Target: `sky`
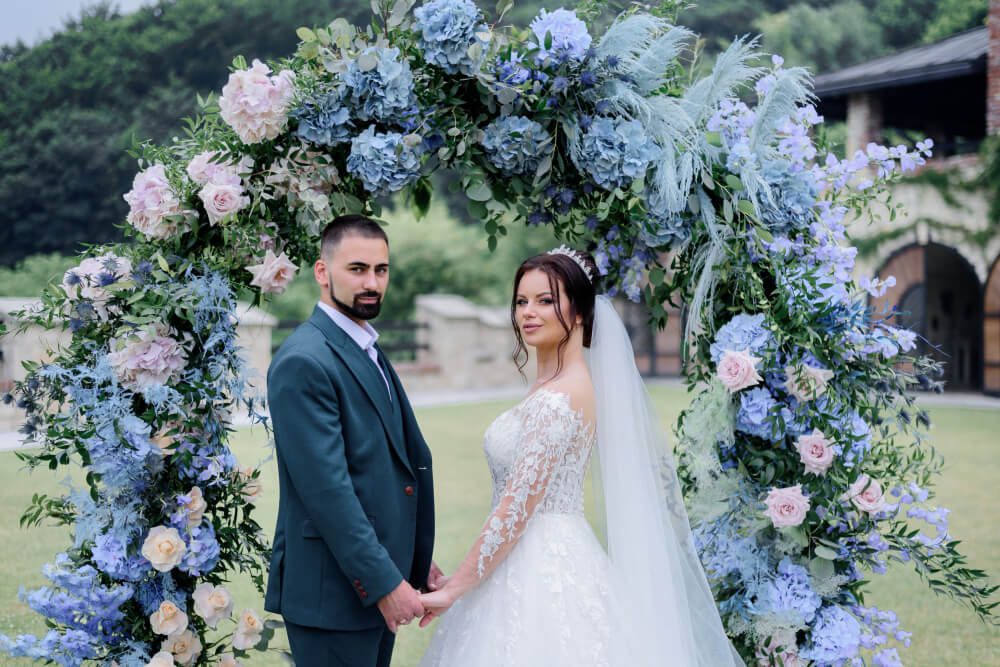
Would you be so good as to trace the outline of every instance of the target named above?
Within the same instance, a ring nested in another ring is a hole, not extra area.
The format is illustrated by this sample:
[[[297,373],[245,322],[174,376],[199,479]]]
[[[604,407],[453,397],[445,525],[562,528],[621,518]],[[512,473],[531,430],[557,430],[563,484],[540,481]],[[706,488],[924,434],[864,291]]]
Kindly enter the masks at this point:
[[[65,18],[79,15],[82,8],[95,4],[98,0],[0,0],[0,44],[11,44],[20,39],[30,45],[48,37],[62,27]],[[113,0],[122,12],[131,12],[152,0]]]

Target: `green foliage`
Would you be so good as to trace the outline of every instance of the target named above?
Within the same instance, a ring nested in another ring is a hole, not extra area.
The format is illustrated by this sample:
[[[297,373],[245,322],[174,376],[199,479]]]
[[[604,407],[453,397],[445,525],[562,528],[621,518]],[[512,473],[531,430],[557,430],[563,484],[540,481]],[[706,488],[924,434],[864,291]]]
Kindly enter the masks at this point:
[[[934,4],[938,7],[935,15],[926,28],[924,35],[924,41],[930,42],[941,39],[949,35],[978,26],[983,25],[988,9],[988,0],[941,0]]]

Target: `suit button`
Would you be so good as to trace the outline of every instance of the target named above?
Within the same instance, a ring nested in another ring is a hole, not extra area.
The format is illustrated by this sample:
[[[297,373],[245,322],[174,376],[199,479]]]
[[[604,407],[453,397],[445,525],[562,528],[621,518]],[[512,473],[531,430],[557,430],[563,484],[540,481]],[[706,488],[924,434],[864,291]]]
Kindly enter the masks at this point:
[[[408,496],[413,496],[415,492],[414,488],[411,486],[406,486],[404,489],[404,493]]]

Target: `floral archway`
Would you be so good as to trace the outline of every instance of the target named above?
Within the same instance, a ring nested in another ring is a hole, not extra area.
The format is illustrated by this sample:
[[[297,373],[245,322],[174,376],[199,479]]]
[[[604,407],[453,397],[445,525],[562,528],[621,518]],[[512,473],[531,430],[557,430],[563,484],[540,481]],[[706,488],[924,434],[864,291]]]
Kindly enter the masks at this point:
[[[240,469],[226,444],[234,409],[265,423],[259,399],[250,392],[235,338],[235,295],[248,288],[259,298],[282,292],[297,269],[313,262],[318,231],[334,215],[351,212],[381,215],[375,197],[400,192],[426,212],[432,193],[429,175],[442,168],[454,171],[492,249],[514,224],[547,224],[568,244],[592,247],[608,291],[647,303],[653,322],[665,322],[664,303],[680,299],[688,307],[686,377],[698,393],[678,425],[678,451],[696,538],[730,635],[747,662],[839,664],[869,655],[878,664],[894,664],[893,640],[905,641],[891,613],[863,606],[863,582],[893,560],[913,562],[933,587],[989,617],[991,592],[982,573],[968,568],[947,534],[946,513],[929,506],[928,482],[940,463],[922,443],[928,419],[905,392],[915,384],[933,388],[933,363],[908,356],[914,337],[865,309],[863,294],[885,291],[884,279],[855,284],[844,225],[886,203],[886,185],[923,162],[931,147],[879,147],[840,160],[816,144],[808,72],[762,59],[753,40],[735,40],[705,77],[691,79],[688,54],[694,35],[664,17],[635,10],[620,15],[598,39],[588,26],[600,3],[540,13],[526,31],[501,24],[508,2],[491,25],[470,0],[381,0],[371,27],[357,28],[340,19],[320,28],[300,28],[297,53],[273,65],[236,58],[229,81],[171,145],[137,147],[140,169],[128,194],[130,243],[93,249],[22,321],[71,330],[73,339],[49,363],[32,365],[11,398],[27,411],[25,430],[41,447],[21,457],[31,466],[82,465],[87,485],[60,498],[37,498],[24,516],[29,524],[49,517],[73,527],[73,543],[44,571],[54,585],[25,594],[25,601],[52,623],[46,637],[0,638],[8,653],[74,665],[86,660],[142,666],[163,649],[182,664],[209,664],[265,646],[273,629],[252,611],[234,618],[225,581],[240,570],[262,585],[268,546],[252,513],[259,471]],[[917,518],[932,530],[913,533],[906,521]]]

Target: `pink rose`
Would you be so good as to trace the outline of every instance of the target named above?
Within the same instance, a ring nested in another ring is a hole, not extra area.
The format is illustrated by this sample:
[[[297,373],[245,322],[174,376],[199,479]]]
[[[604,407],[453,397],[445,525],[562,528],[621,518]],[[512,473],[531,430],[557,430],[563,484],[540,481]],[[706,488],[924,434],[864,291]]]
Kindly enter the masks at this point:
[[[800,455],[801,460],[805,467],[806,471],[818,475],[824,475],[832,464],[835,454],[833,443],[822,434],[818,429],[814,429],[813,433],[799,436],[796,442],[796,447]]]
[[[775,666],[786,667],[806,667],[806,662],[799,657],[797,647],[795,631],[791,630],[781,630],[771,636],[769,640],[758,645],[756,655],[759,667],[771,667]]]
[[[288,107],[293,93],[292,85],[293,73],[285,69],[276,76],[270,76],[270,68],[258,60],[254,60],[250,69],[232,72],[219,99],[220,114],[224,121],[232,127],[244,144],[253,144],[276,138],[286,128]]]
[[[751,355],[748,350],[740,351],[725,350],[718,364],[717,376],[730,393],[755,385],[762,381],[762,377],[757,373],[756,364],[762,360]]]
[[[846,495],[860,510],[873,514],[880,512],[887,506],[883,495],[883,491],[878,481],[872,479],[866,474],[862,474],[851,486]]]
[[[810,507],[809,500],[803,495],[800,484],[795,486],[770,490],[765,502],[767,508],[765,513],[771,520],[776,528],[797,526],[802,523]]]
[[[203,186],[210,182],[239,184],[241,175],[246,174],[251,170],[253,163],[252,158],[244,157],[235,165],[219,162],[218,152],[206,151],[197,155],[190,160],[186,168],[187,173],[191,180],[198,185]]]
[[[199,197],[204,205],[210,224],[214,225],[231,217],[238,211],[250,204],[250,198],[245,195],[238,177],[235,177],[236,183],[229,179],[208,182],[199,193]]]
[[[250,284],[260,288],[262,292],[279,294],[284,292],[296,273],[297,268],[283,252],[276,257],[272,250],[267,250],[264,258],[261,264],[248,266],[247,270],[254,276]]]
[[[806,402],[817,398],[825,392],[827,384],[834,374],[831,370],[817,368],[807,365],[800,365],[796,367],[785,367],[785,373],[787,377],[785,384],[786,390],[800,402]]]
[[[127,222],[148,238],[165,239],[177,233],[186,222],[186,219],[195,215],[192,211],[183,209],[180,200],[174,192],[167,178],[164,166],[160,164],[155,164],[135,176],[132,189],[123,196],[130,208],[127,218]]]

